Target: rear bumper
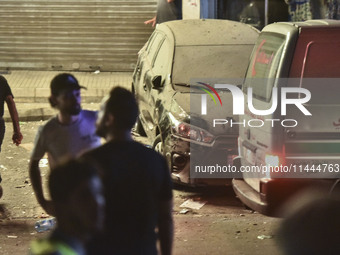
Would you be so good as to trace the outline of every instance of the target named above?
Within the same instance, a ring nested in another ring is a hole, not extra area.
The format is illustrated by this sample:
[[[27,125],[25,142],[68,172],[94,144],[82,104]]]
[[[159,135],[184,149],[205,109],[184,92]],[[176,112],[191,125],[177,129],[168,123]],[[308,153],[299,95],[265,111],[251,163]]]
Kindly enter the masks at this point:
[[[233,179],[232,183],[234,191],[239,198],[244,204],[252,209],[257,211],[264,215],[278,217],[282,217],[281,211],[283,204],[289,200],[292,196],[301,191],[308,188],[318,189],[325,192],[328,192],[334,183],[335,180],[331,179],[262,179],[260,182],[260,192],[256,191],[251,187],[242,179]]]
[[[209,147],[197,144],[193,144],[174,135],[171,134],[166,138],[164,151],[171,170],[171,174],[173,181],[179,183],[190,186],[214,186],[231,185],[232,175],[221,174],[219,175],[215,174],[203,173],[198,174],[193,170],[194,166],[208,166],[217,164],[221,166],[228,165],[233,156],[238,154],[236,138],[230,139],[229,140],[225,139],[222,145],[217,143],[217,146]]]
[[[260,194],[260,193],[256,191],[252,188],[242,179],[233,179],[232,184],[234,191],[237,196],[242,202],[244,204],[250,208],[263,214],[267,215],[268,205],[266,202],[261,199]]]

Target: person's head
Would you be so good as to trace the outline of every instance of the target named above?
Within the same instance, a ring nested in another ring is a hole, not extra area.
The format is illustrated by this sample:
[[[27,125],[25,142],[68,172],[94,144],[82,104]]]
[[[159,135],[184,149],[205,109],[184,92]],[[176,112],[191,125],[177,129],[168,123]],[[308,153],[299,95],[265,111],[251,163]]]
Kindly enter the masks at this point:
[[[130,131],[135,123],[138,115],[138,107],[134,95],[129,91],[121,87],[116,87],[111,90],[109,97],[105,97],[101,105],[101,109],[98,117],[97,126],[97,134],[102,137],[105,137],[108,133],[116,131]]]
[[[80,89],[85,87],[79,85],[78,81],[72,74],[66,73],[62,73],[55,76],[52,80],[50,85],[51,91],[51,96],[49,97],[49,101],[52,107],[56,108],[62,113],[73,115],[78,115],[81,110],[81,102]]]
[[[74,233],[78,233],[83,236],[87,236],[102,229],[104,218],[104,206],[103,187],[97,171],[90,163],[72,159],[60,164],[51,170],[51,173],[49,177],[49,190],[56,214],[57,220],[60,227],[72,228]]]

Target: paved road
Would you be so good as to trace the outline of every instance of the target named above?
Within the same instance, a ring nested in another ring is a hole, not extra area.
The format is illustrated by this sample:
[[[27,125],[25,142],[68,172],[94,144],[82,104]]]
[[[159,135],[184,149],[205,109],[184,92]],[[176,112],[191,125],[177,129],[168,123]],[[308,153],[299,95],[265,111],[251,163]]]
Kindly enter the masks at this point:
[[[264,216],[245,209],[240,202],[236,199],[231,187],[227,187],[203,189],[186,189],[182,187],[177,187],[174,192],[175,200],[174,214],[175,222],[175,240],[174,255],[200,254],[224,254],[267,255],[280,254],[277,247],[275,233],[280,220]],[[46,233],[40,234],[36,233],[33,226],[34,222],[41,217],[46,216],[41,208],[37,203],[28,176],[28,161],[37,127],[44,122],[21,122],[24,137],[23,144],[17,147],[11,143],[10,138],[11,132],[10,127],[6,135],[2,151],[0,155],[0,169],[3,179],[4,196],[0,201],[0,254],[7,255],[26,254],[29,243],[32,239],[46,235]],[[188,200],[192,200],[205,205],[199,209],[188,209],[179,206]],[[48,167],[43,161],[41,165],[45,185],[48,172]],[[138,137],[136,139],[146,143],[145,139]],[[262,241],[259,237],[265,237]],[[10,123],[6,123],[9,128]]]

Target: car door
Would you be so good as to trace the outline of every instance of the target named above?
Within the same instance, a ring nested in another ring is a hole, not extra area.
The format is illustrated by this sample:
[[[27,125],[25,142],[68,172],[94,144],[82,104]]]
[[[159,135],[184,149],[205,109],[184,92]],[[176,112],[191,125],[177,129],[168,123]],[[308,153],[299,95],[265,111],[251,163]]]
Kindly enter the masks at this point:
[[[144,55],[141,60],[138,66],[137,76],[139,77],[137,84],[135,84],[135,91],[137,98],[139,106],[140,114],[140,119],[146,133],[148,133],[148,123],[150,118],[148,113],[149,103],[148,99],[149,95],[148,96],[149,91],[147,88],[147,73],[151,70],[152,66],[155,56],[158,51],[160,46],[164,39],[164,34],[156,30],[152,35],[146,48],[144,53],[141,53]]]
[[[165,36],[161,43],[159,48],[151,64],[151,67],[145,76],[145,90],[146,90],[148,106],[146,110],[145,115],[148,127],[150,133],[149,136],[153,142],[157,133],[157,126],[160,118],[163,113],[165,108],[170,105],[170,101],[172,97],[171,76],[171,71],[173,56],[173,45],[169,39],[169,38]]]
[[[137,63],[133,73],[133,82],[134,86],[133,89],[137,89],[135,88],[139,86],[139,83],[143,82],[143,80],[141,80],[142,75],[143,71],[144,63],[148,55],[150,55],[150,52],[153,47],[151,46],[155,43],[157,32],[155,31],[156,32],[152,33],[150,37],[143,47],[139,50],[138,55]]]

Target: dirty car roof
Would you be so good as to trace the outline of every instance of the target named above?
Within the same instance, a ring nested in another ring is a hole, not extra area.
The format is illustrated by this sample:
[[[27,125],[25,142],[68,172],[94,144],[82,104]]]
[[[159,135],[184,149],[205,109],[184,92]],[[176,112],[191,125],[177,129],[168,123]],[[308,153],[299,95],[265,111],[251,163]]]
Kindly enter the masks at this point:
[[[194,20],[177,20],[163,23],[157,26],[157,29],[162,30],[170,36],[171,33],[174,38],[176,46],[199,45],[205,45],[245,44],[253,44],[258,35],[259,31],[251,26],[243,23],[226,20],[215,20],[211,19],[203,20],[196,19]]]

